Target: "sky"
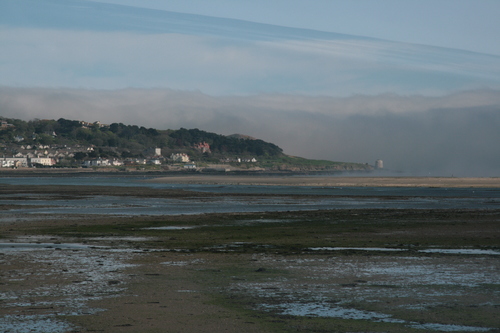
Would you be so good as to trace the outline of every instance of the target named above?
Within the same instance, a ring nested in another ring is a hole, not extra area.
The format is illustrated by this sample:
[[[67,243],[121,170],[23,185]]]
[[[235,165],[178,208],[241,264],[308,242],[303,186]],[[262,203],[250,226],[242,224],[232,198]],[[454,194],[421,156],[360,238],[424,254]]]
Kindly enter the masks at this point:
[[[226,135],[240,133],[275,143],[288,154],[310,158],[373,164],[376,159],[382,159],[387,170],[415,175],[500,176],[500,133],[500,44],[496,41],[500,35],[500,2],[496,0],[436,0],[432,1],[356,0],[275,0],[271,1],[203,0],[1,0],[0,8],[0,116],[29,120],[35,118],[64,118],[107,123],[120,122],[162,129],[197,128]]]
[[[316,0],[312,1],[300,0],[209,0],[106,0],[101,2],[212,16],[231,18],[255,22],[273,24],[290,27],[310,29],[378,38],[395,41],[461,49],[470,51],[500,55],[500,44],[496,42],[500,33],[500,23],[497,16],[500,11],[500,2],[496,0],[426,0],[412,1],[390,0]]]

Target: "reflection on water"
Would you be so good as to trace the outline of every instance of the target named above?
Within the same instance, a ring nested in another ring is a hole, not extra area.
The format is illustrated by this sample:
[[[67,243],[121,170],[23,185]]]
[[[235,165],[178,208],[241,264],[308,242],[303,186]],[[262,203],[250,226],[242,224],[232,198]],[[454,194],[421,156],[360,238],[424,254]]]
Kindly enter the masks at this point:
[[[286,279],[281,276],[274,278],[270,275],[265,279],[255,281],[235,278],[230,287],[231,292],[242,295],[250,295],[259,300],[256,304],[257,309],[282,315],[333,318],[397,324],[407,327],[431,331],[454,332],[483,332],[493,330],[479,320],[471,321],[464,317],[451,322],[432,314],[425,320],[412,320],[411,313],[426,312],[430,313],[438,309],[451,308],[466,313],[475,308],[481,308],[486,312],[495,310],[499,297],[497,290],[500,279],[498,274],[499,264],[498,258],[487,256],[466,258],[454,255],[437,257],[407,256],[370,256],[360,255],[291,257],[254,255],[255,267],[271,267],[275,270],[287,270]]]
[[[408,327],[433,331],[450,332],[486,332],[491,330],[491,328],[476,327],[472,326],[456,325],[432,323],[419,323],[392,318],[391,315],[369,311],[365,311],[352,308],[348,308],[337,306],[333,306],[329,303],[317,303],[313,304],[303,303],[287,303],[273,306],[264,304],[260,306],[265,310],[280,310],[281,314],[288,315],[297,316],[318,317],[337,318],[356,320],[369,320],[373,322],[395,323],[404,324]]]
[[[491,209],[498,206],[489,203],[485,203],[483,199],[471,198],[430,198],[388,199],[373,197],[322,197],[318,198],[310,197],[306,198],[282,197],[230,197],[177,199],[165,198],[145,198],[114,196],[91,196],[80,199],[66,200],[67,199],[35,200],[11,200],[5,195],[0,197],[0,203],[4,205],[30,205],[29,208],[4,211],[0,212],[0,216],[9,213],[36,214],[96,214],[135,215],[168,215],[214,213],[277,211],[315,210],[324,209],[363,209],[367,208],[384,209]],[[32,207],[36,205],[41,207]]]
[[[6,251],[23,251],[34,250],[38,251],[44,249],[58,249],[56,250],[66,249],[79,250],[83,249],[96,248],[93,246],[79,244],[57,243],[17,243],[11,242],[9,243],[0,243],[0,249],[2,253]]]
[[[154,227],[144,228],[144,230],[186,230],[196,228],[193,226],[164,226],[162,227]]]
[[[500,199],[500,190],[496,188],[452,188],[408,187],[371,187],[299,186],[233,185],[182,184],[144,182],[144,180],[152,178],[128,176],[130,177],[0,177],[0,184],[17,185],[71,185],[141,187],[164,189],[180,189],[204,192],[219,193],[243,193],[252,194],[315,195],[361,196],[424,197],[473,198],[493,198]],[[500,203],[496,199],[494,203]]]
[[[135,266],[126,262],[133,257],[133,253],[115,252],[99,247],[90,247],[85,245],[71,244],[39,244],[16,243],[8,244],[12,250],[1,248],[2,256],[2,265],[13,267],[4,278],[8,286],[0,291],[3,313],[0,317],[0,331],[16,333],[33,332],[71,332],[79,330],[63,320],[65,316],[92,315],[105,310],[91,306],[91,302],[109,298],[114,298],[125,290],[125,284],[131,277],[124,273],[126,269]],[[54,246],[49,250],[45,245]],[[9,288],[9,283],[16,287]]]
[[[366,208],[385,209],[496,209],[500,207],[500,193],[499,189],[443,188],[399,188],[377,187],[350,187],[346,188],[332,187],[284,186],[261,186],[229,185],[228,186],[142,183],[143,177],[67,177],[7,178],[0,178],[0,183],[15,185],[86,185],[144,187],[191,190],[224,194],[229,194],[226,197],[208,198],[144,198],[116,196],[93,196],[69,200],[57,197],[45,198],[41,195],[27,194],[18,194],[16,200],[10,195],[0,195],[0,203],[4,205],[34,205],[41,206],[0,212],[0,219],[5,222],[9,214],[36,214],[40,215],[77,214],[153,215],[166,215],[241,212],[316,210],[321,209],[362,209]],[[246,196],[239,197],[229,195],[243,192]],[[266,197],[262,194],[274,194]],[[20,196],[26,200],[19,200]]]
[[[416,252],[425,253],[452,254],[465,255],[500,255],[500,250],[480,249],[450,249],[434,248],[431,249],[416,250]],[[347,251],[351,250],[357,251],[380,252],[399,252],[410,251],[409,249],[393,248],[381,248],[359,247],[316,247],[312,248],[309,248],[309,250],[314,251]]]

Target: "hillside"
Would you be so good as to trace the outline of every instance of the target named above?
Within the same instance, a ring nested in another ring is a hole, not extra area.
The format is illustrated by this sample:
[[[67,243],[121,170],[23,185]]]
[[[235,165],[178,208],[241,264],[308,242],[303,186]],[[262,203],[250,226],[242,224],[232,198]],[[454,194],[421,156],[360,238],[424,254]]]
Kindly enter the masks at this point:
[[[155,164],[159,165],[177,162],[195,161],[205,165],[222,164],[247,168],[286,171],[341,170],[366,170],[371,168],[362,164],[310,160],[286,155],[278,145],[244,135],[234,135],[226,136],[197,129],[160,130],[119,123],[105,124],[63,119],[53,120],[49,119],[25,121],[17,119],[1,118],[0,141],[3,157],[51,158],[55,161],[39,160],[39,164],[62,166],[80,166],[83,162],[95,159],[129,160],[155,157]],[[87,166],[101,166],[91,164],[87,162]]]
[[[242,139],[215,134],[196,129],[161,130],[117,123],[106,125],[98,123],[90,123],[74,120],[61,119],[56,120],[42,120],[24,121],[16,119],[3,119],[4,125],[0,134],[0,142],[5,144],[74,146],[74,145],[98,147],[105,151],[113,150],[119,156],[125,153],[127,157],[132,156],[137,157],[142,155],[147,148],[156,147],[173,151],[184,150],[194,154],[203,148],[195,148],[200,144],[205,143],[209,144],[209,149],[213,155],[232,155],[265,156],[269,157],[282,155],[282,149],[275,145],[261,140]]]

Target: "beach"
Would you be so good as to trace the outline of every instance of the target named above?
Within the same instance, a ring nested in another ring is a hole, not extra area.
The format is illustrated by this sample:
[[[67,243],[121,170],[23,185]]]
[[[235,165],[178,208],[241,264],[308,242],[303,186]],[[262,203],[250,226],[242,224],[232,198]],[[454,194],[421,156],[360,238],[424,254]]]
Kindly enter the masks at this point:
[[[0,185],[0,263],[2,267],[0,278],[0,328],[6,332],[214,332],[443,332],[494,332],[500,325],[497,306],[500,301],[500,243],[500,214],[497,178],[395,178],[201,175],[135,178],[133,182],[124,184],[113,179],[107,186],[104,178],[80,178],[77,186],[69,176],[70,185],[52,184],[53,178],[44,179],[47,185]],[[245,185],[288,186],[340,186],[342,190],[333,194],[320,188],[312,192],[297,190],[266,195],[254,190],[248,192]],[[167,207],[178,205],[189,208],[200,203],[213,206],[235,205],[231,213],[168,214]],[[392,185],[391,193],[401,193],[367,198],[356,193],[365,193],[370,189],[348,191],[349,186],[385,188]],[[182,184],[215,184],[197,193],[197,187],[183,188]],[[219,186],[245,184],[228,192],[219,192]],[[357,208],[364,199],[374,203],[373,208]],[[416,203],[418,208],[383,208]],[[445,208],[445,202],[458,200],[457,208]],[[318,202],[327,203],[323,209],[309,209]],[[471,209],[472,201],[481,203],[481,209]],[[430,188],[413,193],[407,187]],[[258,211],[240,211],[253,205]],[[161,212],[156,215],[147,215],[153,208]],[[334,207],[344,201],[349,208]],[[177,183],[175,188],[156,186]],[[266,207],[277,207],[277,211],[266,211]],[[82,208],[72,214],[75,205]]]
[[[311,176],[289,175],[284,176],[276,175],[272,176],[262,175],[239,175],[227,174],[223,175],[203,174],[197,175],[175,175],[164,177],[160,177],[149,180],[147,182],[170,183],[201,184],[238,185],[268,185],[291,186],[320,186],[351,187],[447,187],[452,188],[467,187],[500,188],[500,178],[478,178],[436,177],[351,177],[329,176]]]

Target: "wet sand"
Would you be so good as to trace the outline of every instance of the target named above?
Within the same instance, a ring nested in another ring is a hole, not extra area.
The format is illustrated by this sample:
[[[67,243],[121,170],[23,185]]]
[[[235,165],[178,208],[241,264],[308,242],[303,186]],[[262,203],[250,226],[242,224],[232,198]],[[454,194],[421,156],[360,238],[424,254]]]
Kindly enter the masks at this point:
[[[315,176],[261,176],[257,175],[251,176],[245,175],[245,176],[226,174],[228,175],[219,175],[201,174],[199,175],[185,175],[162,177],[146,181],[148,182],[171,183],[223,185],[269,185],[292,186],[323,186],[346,187],[443,187],[454,188],[465,187],[492,188],[500,188],[500,178],[471,178],[439,177],[357,177]]]
[[[500,246],[499,210],[492,205],[490,210],[353,209],[329,211],[207,214],[196,215],[123,217],[85,214],[65,217],[31,215],[33,220],[21,220],[17,211],[12,211],[13,219],[0,224],[0,236],[5,243],[30,243],[40,245],[43,249],[23,252],[5,248],[0,251],[1,272],[0,277],[0,329],[14,333],[19,326],[28,330],[58,332],[278,332],[365,332],[369,331],[398,332],[439,331],[425,327],[414,329],[412,323],[442,324],[444,329],[461,325],[475,329],[500,327],[497,311],[500,298],[498,272],[500,268],[499,255],[467,255],[418,252],[426,249],[455,248],[499,250]],[[65,195],[69,198],[90,195],[129,195],[145,197],[192,197],[193,193],[145,188],[120,188],[40,186],[0,186],[0,193],[7,195],[30,192],[50,197]],[[208,181],[231,184],[238,180],[262,185],[274,181],[281,185],[305,185],[300,178],[315,181],[316,177],[251,177],[195,175],[168,178],[170,182]],[[340,182],[350,182],[351,186],[372,186],[382,181],[387,186],[434,186],[439,178],[354,178],[318,177],[321,182],[335,181],[337,185],[306,185],[315,186],[348,186]],[[496,188],[497,179],[474,179],[445,178],[439,184]],[[370,320],[359,318],[320,317],[326,313],[340,310],[374,317]],[[360,251],[359,248],[388,248],[392,251]],[[62,246],[65,244],[80,244],[93,247],[86,249]],[[286,312],[305,308],[306,315],[294,315]],[[36,206],[36,196],[32,197],[30,207]],[[387,314],[386,322],[376,321]],[[20,209],[19,204],[4,209]],[[333,251],[334,247],[348,250]]]

